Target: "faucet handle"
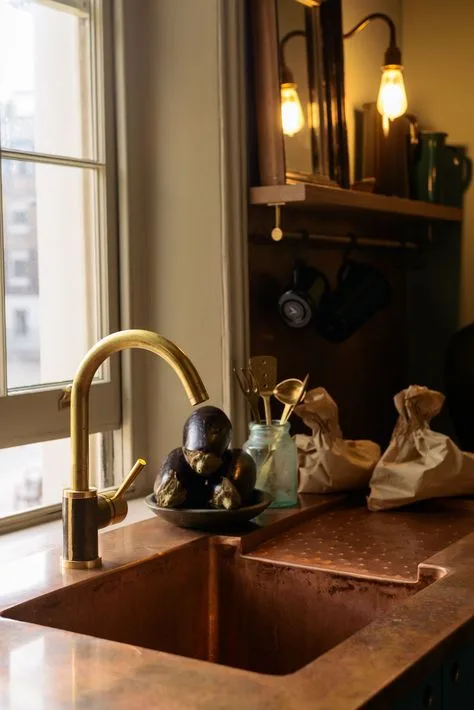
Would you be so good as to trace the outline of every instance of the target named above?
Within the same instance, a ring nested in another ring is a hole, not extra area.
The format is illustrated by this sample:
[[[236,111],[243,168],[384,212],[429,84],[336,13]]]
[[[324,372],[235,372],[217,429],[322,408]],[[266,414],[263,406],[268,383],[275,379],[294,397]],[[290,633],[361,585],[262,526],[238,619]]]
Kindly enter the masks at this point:
[[[114,494],[111,500],[113,501],[118,499],[123,496],[128,489],[133,483],[142,470],[146,465],[146,461],[140,457],[135,463],[128,475],[121,484],[117,490]]]
[[[98,494],[99,513],[98,526],[102,528],[122,521],[126,517],[128,510],[128,505],[124,495],[129,488],[146,465],[146,460],[139,458],[135,463],[130,472],[116,491]]]

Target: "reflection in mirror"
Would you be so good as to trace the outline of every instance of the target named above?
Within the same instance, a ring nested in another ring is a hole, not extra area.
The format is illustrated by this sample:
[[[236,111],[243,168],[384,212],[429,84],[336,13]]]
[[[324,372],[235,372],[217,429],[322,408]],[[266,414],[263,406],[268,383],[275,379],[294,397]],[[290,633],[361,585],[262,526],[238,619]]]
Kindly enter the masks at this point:
[[[260,185],[280,185],[299,182],[336,186],[348,186],[347,146],[344,111],[341,0],[256,0],[248,0],[249,26],[252,51],[248,63],[250,83],[255,100],[255,123],[258,157],[258,181]]]
[[[307,54],[308,49],[305,28],[305,7],[294,0],[278,0],[278,20],[280,55],[280,67],[282,98],[282,123],[284,138],[286,165],[287,170],[311,173],[312,167],[310,125],[310,99]]]
[[[318,8],[309,9],[296,0],[277,0],[282,116],[282,122],[285,152],[286,171],[307,174],[322,172],[321,149],[320,115],[318,83],[321,77],[320,65],[317,59],[321,48],[314,45],[318,42],[319,33],[315,33],[314,23],[318,23]]]

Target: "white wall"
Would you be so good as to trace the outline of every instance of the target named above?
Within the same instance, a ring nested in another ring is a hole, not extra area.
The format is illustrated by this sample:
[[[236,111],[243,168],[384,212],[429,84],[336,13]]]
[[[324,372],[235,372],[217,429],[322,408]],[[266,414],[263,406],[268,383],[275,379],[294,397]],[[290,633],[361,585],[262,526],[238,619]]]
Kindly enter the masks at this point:
[[[451,0],[448,4],[443,0],[403,0],[403,56],[410,111],[417,115],[423,128],[448,132],[448,143],[468,146],[470,156],[474,157],[474,94],[472,90],[474,71],[474,3],[463,0]],[[461,319],[464,324],[474,320],[474,283],[472,276],[474,265],[474,191],[472,187],[466,192],[463,243],[461,295]]]
[[[222,281],[221,146],[218,62],[218,0],[159,0],[140,0],[140,12],[136,11],[136,0],[124,0],[129,158],[130,218],[133,279],[140,286],[132,292],[131,326],[155,330],[176,342],[192,358],[208,390],[211,403],[221,407],[224,399],[223,342],[224,299]],[[148,353],[137,353],[134,357],[142,366],[142,389],[146,434],[141,436],[144,456],[149,460],[150,477],[154,478],[162,458],[170,449],[180,444],[182,426],[191,409],[183,388],[171,368]]]
[[[351,181],[353,177],[354,155],[354,109],[361,108],[364,103],[376,101],[380,84],[381,72],[385,52],[389,43],[389,32],[385,23],[381,21],[375,21],[362,31],[351,38],[344,41],[346,112],[351,172]],[[347,32],[360,20],[365,16],[374,12],[382,12],[388,14],[395,23],[398,33],[401,29],[401,8],[402,0],[343,0],[343,31]],[[400,46],[400,39],[397,34],[397,41]]]

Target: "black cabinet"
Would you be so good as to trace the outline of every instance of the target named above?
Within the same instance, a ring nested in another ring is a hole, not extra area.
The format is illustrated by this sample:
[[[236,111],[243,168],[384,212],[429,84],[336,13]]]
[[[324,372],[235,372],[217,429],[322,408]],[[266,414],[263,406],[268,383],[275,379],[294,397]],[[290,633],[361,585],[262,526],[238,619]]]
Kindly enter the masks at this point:
[[[400,701],[393,706],[393,710],[444,710],[442,680],[442,673],[438,671],[429,677],[406,698]]]
[[[474,644],[460,650],[444,663],[442,669],[443,710],[474,710]]]
[[[413,691],[405,698],[392,706],[392,710],[474,710],[474,645],[470,645],[459,650],[444,662],[441,668],[427,678]]]

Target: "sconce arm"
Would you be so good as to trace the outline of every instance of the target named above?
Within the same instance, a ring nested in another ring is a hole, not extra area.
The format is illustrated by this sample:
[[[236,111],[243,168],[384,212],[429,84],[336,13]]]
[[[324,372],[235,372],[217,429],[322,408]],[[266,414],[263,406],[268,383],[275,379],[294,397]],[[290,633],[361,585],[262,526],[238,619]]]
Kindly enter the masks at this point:
[[[286,62],[285,57],[285,48],[288,41],[295,37],[301,36],[306,38],[306,33],[302,30],[295,30],[287,33],[282,39],[279,44],[280,61],[281,73],[281,83],[294,83],[293,75]]]
[[[381,20],[386,23],[389,29],[390,36],[389,41],[389,46],[385,53],[385,57],[384,61],[385,65],[402,65],[401,52],[397,45],[396,38],[396,28],[392,19],[384,13],[373,13],[368,15],[361,20],[350,30],[342,35],[344,39],[348,39],[366,28],[373,20]]]

